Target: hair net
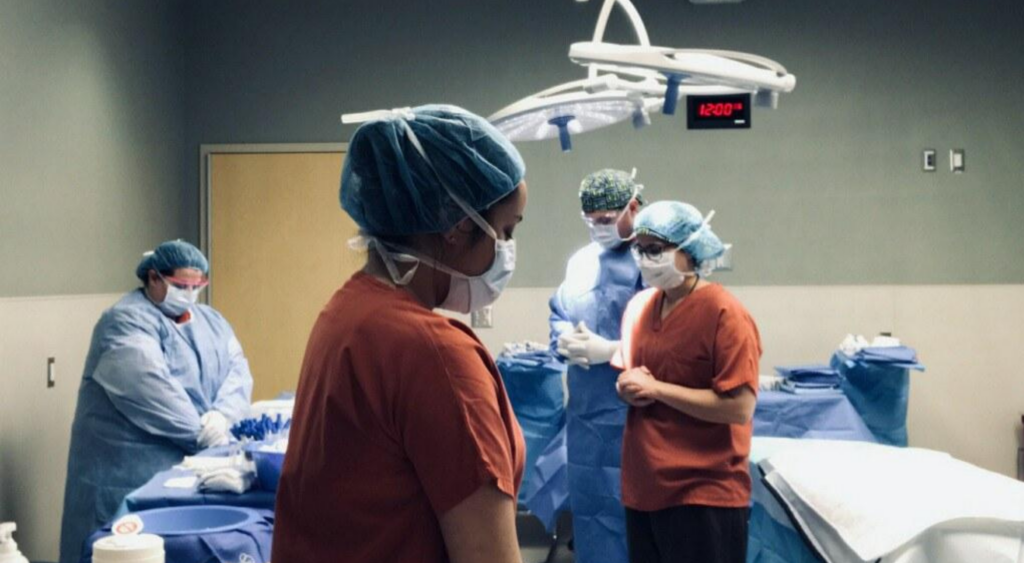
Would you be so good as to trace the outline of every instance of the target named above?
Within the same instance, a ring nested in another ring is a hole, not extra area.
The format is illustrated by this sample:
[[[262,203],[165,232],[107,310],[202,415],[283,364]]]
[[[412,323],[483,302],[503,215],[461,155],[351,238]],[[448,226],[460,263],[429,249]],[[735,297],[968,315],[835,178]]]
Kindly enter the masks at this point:
[[[579,194],[584,212],[588,213],[596,211],[623,209],[635,195],[640,203],[644,203],[638,192],[643,187],[634,180],[635,174],[613,169],[604,169],[592,173],[585,177],[581,183]]]
[[[636,235],[647,235],[657,237],[675,245],[686,253],[696,262],[695,266],[699,269],[707,261],[718,257],[726,250],[723,244],[707,223],[710,218],[705,219],[697,208],[689,204],[675,201],[659,201],[646,207],[638,213],[634,221],[634,231]]]
[[[396,112],[389,116],[364,123],[354,134],[350,142],[341,181],[340,200],[343,208],[365,232],[371,235],[399,236],[446,231],[467,216],[448,190],[477,212],[486,209],[513,191],[525,176],[525,166],[518,151],[507,138],[483,118],[455,106],[428,105],[412,109],[408,117]],[[411,129],[430,161],[425,160],[410,140],[406,127]]]
[[[208,273],[209,267],[208,261],[199,249],[187,242],[180,240],[163,242],[154,251],[146,253],[136,269],[136,277],[145,282],[148,276],[148,271],[152,269],[162,273],[182,268],[194,268],[205,274]]]

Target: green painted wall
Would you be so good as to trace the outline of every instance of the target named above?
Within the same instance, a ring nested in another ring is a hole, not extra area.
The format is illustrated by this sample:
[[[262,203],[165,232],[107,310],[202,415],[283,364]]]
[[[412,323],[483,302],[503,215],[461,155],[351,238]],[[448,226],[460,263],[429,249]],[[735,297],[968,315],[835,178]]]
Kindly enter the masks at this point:
[[[434,102],[456,103],[485,115],[540,89],[584,75],[566,56],[570,42],[589,38],[599,7],[598,0],[583,4],[569,0],[283,1],[272,0],[118,1],[0,0],[0,296],[106,292],[126,289],[139,253],[170,237],[198,238],[198,145],[206,143],[340,142],[354,130],[338,123],[340,113]],[[532,191],[515,286],[550,286],[559,282],[565,257],[586,241],[575,191],[583,175],[600,167],[638,167],[650,199],[677,198],[719,211],[713,226],[735,249],[736,270],[719,279],[744,285],[1023,283],[1024,112],[1016,108],[1024,82],[1024,4],[1011,0],[964,3],[950,0],[748,0],[738,5],[696,6],[682,0],[635,0],[657,45],[740,49],[776,58],[798,76],[798,86],[777,111],[756,110],[752,131],[690,132],[682,120],[656,116],[652,126],[637,133],[627,123],[575,139],[576,152],[561,155],[553,143],[522,144]],[[967,149],[967,174],[949,174],[946,154],[953,146]],[[939,173],[920,172],[920,150],[939,149]],[[609,37],[629,42],[621,14],[614,15]]]
[[[191,236],[195,202],[194,189],[185,186],[184,104],[185,80],[183,5],[180,0],[0,0],[0,297],[114,292],[134,286],[133,272],[142,252],[164,239]]]

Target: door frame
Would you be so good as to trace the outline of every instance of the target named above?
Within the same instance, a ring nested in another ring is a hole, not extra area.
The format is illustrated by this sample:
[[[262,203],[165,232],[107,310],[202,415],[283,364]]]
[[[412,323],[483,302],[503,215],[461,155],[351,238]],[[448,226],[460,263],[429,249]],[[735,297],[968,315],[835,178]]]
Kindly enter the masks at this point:
[[[200,144],[200,180],[199,205],[200,249],[211,263],[213,251],[210,226],[211,218],[212,178],[212,158],[217,155],[230,154],[278,154],[301,153],[323,153],[348,152],[349,143],[282,143],[260,144]],[[203,293],[202,302],[210,304],[214,284],[211,283]],[[212,280],[215,274],[211,269],[208,276]]]

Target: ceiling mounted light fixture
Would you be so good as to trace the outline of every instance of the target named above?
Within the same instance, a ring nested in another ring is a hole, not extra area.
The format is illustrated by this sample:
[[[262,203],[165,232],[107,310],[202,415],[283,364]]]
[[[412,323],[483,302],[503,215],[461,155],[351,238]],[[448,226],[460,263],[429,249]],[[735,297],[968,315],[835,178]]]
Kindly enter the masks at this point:
[[[640,15],[630,0],[604,0],[592,41],[571,44],[568,58],[587,68],[587,78],[558,85],[511,104],[491,116],[490,121],[514,142],[559,138],[563,152],[572,149],[571,136],[601,128],[630,119],[636,129],[649,124],[651,113],[674,114],[679,99],[687,95],[752,94],[756,105],[777,108],[779,93],[793,91],[796,78],[777,62],[759,56],[732,51],[697,49],[680,49],[652,46]],[[604,34],[612,9],[618,5],[629,19],[637,39],[637,45],[623,45],[603,42]]]

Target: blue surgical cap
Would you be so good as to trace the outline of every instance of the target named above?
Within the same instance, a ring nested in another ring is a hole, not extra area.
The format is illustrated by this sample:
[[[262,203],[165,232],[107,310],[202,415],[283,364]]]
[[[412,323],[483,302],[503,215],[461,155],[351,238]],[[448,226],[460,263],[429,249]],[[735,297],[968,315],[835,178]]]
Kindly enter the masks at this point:
[[[719,257],[726,248],[709,226],[705,226],[693,240],[686,242],[704,224],[704,218],[696,207],[686,203],[671,201],[659,201],[648,206],[638,213],[634,221],[634,234],[654,236],[675,245],[685,252],[696,262],[696,266],[700,267],[705,261]]]
[[[182,268],[192,268],[200,271],[204,274],[208,273],[209,267],[208,261],[199,249],[187,242],[180,240],[163,242],[152,253],[147,253],[137,267],[136,276],[145,283],[148,277],[148,271],[152,269],[161,272],[167,272]]]
[[[514,191],[525,175],[525,165],[518,151],[507,138],[483,118],[455,106],[429,105],[411,109],[414,118],[408,119],[398,114],[368,122],[359,127],[351,139],[342,176],[340,194],[341,205],[363,231],[371,235],[393,236],[445,232],[467,216],[445,188],[446,184],[467,206],[476,211],[484,210]],[[409,139],[405,127],[410,127],[431,162],[427,163]]]

